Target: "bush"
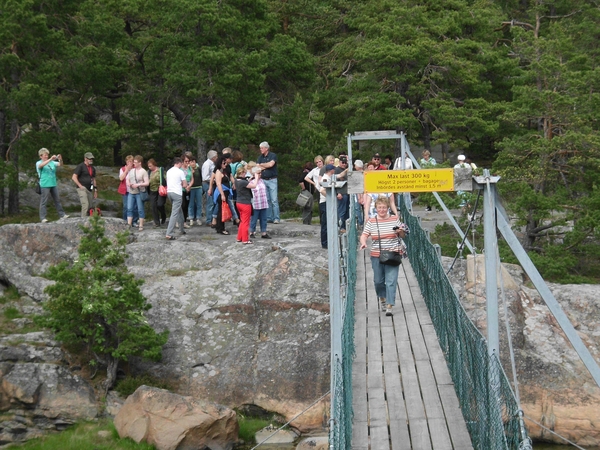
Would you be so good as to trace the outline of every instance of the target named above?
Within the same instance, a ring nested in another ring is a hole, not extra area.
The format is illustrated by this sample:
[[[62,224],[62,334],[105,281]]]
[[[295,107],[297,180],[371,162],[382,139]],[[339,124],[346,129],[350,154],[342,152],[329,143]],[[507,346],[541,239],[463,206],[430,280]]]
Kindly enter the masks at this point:
[[[114,389],[123,397],[127,397],[135,392],[140,386],[144,385],[168,390],[172,390],[172,386],[165,382],[146,374],[138,376],[129,376],[117,382]]]
[[[38,323],[55,330],[57,339],[67,345],[81,345],[90,356],[90,365],[103,364],[107,369],[106,392],[114,385],[119,361],[126,361],[133,355],[156,361],[161,359],[163,346],[168,340],[168,329],[158,334],[147,322],[143,313],[152,307],[140,292],[141,280],[137,280],[128,272],[125,262],[127,255],[125,248],[127,233],[118,234],[114,243],[105,236],[104,221],[98,216],[91,216],[88,228],[82,225],[83,235],[78,249],[79,259],[70,266],[65,262],[50,268],[46,277],[57,282],[44,290],[49,296],[49,300],[43,304],[47,314],[38,319]]]

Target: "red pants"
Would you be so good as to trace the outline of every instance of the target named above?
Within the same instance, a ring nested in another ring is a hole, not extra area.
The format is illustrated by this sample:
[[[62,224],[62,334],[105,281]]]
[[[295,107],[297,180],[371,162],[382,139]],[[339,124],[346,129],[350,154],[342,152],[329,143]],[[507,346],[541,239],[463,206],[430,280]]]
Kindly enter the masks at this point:
[[[242,204],[238,202],[237,207],[239,211],[240,219],[240,223],[238,229],[237,240],[241,240],[243,242],[247,242],[249,239],[249,230],[250,222],[251,218],[252,206],[248,204]]]

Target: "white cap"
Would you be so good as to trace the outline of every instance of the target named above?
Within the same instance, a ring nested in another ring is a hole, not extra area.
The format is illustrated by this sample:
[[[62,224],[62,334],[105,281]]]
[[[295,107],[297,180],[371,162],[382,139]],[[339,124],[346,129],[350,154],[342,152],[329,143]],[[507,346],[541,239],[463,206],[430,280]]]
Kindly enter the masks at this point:
[[[464,161],[466,159],[465,155],[461,154],[459,155],[458,155],[457,159],[460,161]]]

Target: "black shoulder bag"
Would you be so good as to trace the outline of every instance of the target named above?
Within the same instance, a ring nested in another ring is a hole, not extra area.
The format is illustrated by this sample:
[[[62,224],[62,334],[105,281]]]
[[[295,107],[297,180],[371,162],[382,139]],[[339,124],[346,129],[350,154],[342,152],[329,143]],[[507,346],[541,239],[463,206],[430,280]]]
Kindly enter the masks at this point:
[[[381,241],[378,223],[377,216],[375,217],[376,221],[378,233],[378,240],[379,248],[380,252],[379,259],[380,264],[394,266],[399,266],[402,262],[402,255],[398,252],[387,250],[382,250],[381,245]],[[400,239],[398,236],[398,240],[400,244]]]

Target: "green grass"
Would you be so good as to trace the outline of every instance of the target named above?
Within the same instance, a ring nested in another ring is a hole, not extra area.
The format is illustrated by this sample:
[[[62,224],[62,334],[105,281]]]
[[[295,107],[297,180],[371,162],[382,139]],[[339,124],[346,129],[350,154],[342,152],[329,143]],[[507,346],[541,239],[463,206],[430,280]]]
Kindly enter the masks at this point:
[[[116,191],[110,190],[106,190],[104,191],[100,190],[98,196],[99,194],[100,203],[102,199],[115,201],[118,202],[122,202],[122,195],[120,194]]]
[[[90,422],[77,424],[65,431],[29,441],[23,444],[17,445],[13,444],[6,448],[17,448],[25,450],[80,450],[84,449],[103,450],[153,450],[155,447],[145,443],[136,444],[132,439],[120,439],[112,421],[104,419],[96,423]]]
[[[0,216],[0,226],[8,224],[26,224],[35,222],[39,222],[39,212],[37,208],[34,209],[21,206],[20,208],[21,210],[19,214],[11,215]],[[51,216],[50,212],[51,207],[48,215],[49,221]],[[58,219],[58,215],[55,213],[56,219]]]
[[[9,286],[4,292],[4,293],[0,298],[0,304],[4,304],[10,301],[17,301],[20,299],[20,295],[17,289],[13,286]]]
[[[3,312],[3,316],[8,320],[10,320],[22,317],[22,316],[18,309],[14,307],[7,307]]]
[[[248,443],[255,443],[255,436],[256,432],[264,428],[273,422],[265,419],[254,418],[250,417],[245,417],[238,415],[239,431],[239,438]]]

